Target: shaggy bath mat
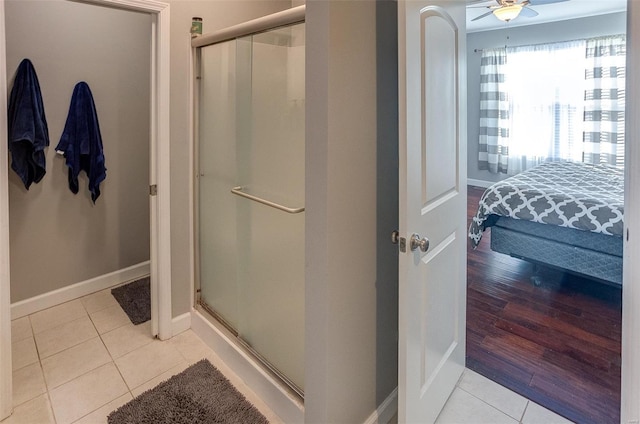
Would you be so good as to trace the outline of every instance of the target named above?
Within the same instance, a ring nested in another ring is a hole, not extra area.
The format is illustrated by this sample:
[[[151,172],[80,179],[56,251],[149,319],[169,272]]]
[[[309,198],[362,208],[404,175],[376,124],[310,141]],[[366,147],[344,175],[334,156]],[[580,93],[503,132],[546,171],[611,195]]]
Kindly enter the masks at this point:
[[[225,377],[207,360],[203,359],[179,374],[160,384],[154,388],[143,393],[115,411],[110,413],[108,417],[108,424],[207,424],[211,423],[240,424],[268,424],[267,419],[239,393]]]
[[[110,291],[128,316],[132,323],[136,325],[143,323],[151,319],[150,288],[150,278],[147,277],[113,289]]]

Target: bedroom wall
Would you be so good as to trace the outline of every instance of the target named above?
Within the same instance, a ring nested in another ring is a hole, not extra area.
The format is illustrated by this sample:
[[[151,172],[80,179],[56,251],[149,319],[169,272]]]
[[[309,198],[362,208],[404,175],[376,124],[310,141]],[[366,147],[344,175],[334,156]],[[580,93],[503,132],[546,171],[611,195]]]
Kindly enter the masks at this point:
[[[479,107],[480,85],[480,65],[481,53],[473,50],[503,46],[507,43],[512,46],[554,42],[622,33],[626,32],[626,12],[617,13],[578,19],[499,30],[471,33],[467,35],[468,113],[468,178],[472,184],[474,179],[492,183],[507,177],[503,174],[493,174],[485,170],[478,170]]]
[[[149,154],[149,128],[150,16],[66,1],[11,1],[6,1],[7,72],[8,84],[10,90],[18,64],[24,57],[31,58],[39,78],[49,128],[50,146],[46,149],[47,173],[39,184],[33,184],[28,192],[14,171],[9,172],[10,241],[11,257],[11,301],[16,302],[147,261],[149,257],[149,217],[148,194]],[[87,188],[88,180],[83,172],[80,178],[80,191],[76,196],[68,189],[67,172],[63,157],[54,153],[64,126],[74,85],[83,80],[88,83],[94,96],[103,140],[108,178],[100,186],[102,193],[94,206]]]

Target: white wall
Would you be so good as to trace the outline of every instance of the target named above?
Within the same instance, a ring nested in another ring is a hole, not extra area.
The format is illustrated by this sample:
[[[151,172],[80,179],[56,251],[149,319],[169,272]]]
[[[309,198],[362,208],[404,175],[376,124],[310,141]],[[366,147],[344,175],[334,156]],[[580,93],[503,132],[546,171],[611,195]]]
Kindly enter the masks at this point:
[[[148,197],[149,153],[149,107],[150,43],[151,19],[149,15],[66,1],[26,1],[8,0],[6,4],[7,76],[10,90],[18,64],[24,58],[31,58],[39,78],[49,128],[50,146],[46,151],[47,173],[42,181],[27,191],[13,170],[9,172],[11,275],[11,301],[15,302],[149,260],[149,216]],[[81,173],[79,194],[75,195],[68,190],[67,171],[63,157],[54,153],[65,123],[74,86],[83,79],[90,85],[95,101],[103,140],[108,178],[99,186],[102,193],[95,205],[91,202],[85,172]]]
[[[626,12],[617,13],[571,20],[512,28],[508,29],[471,33],[467,35],[468,105],[468,178],[491,182],[495,182],[505,178],[506,174],[493,174],[485,170],[478,170],[479,107],[480,85],[480,67],[481,53],[473,50],[497,47],[507,44],[513,46],[555,42],[623,33],[626,31]]]

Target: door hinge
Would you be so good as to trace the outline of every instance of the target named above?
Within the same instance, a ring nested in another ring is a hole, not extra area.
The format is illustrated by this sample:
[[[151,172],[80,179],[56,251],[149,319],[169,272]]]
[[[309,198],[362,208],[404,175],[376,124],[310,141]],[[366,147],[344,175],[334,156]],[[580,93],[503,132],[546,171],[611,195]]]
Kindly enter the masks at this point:
[[[152,196],[156,196],[157,194],[157,185],[155,184],[149,186],[149,194]]]

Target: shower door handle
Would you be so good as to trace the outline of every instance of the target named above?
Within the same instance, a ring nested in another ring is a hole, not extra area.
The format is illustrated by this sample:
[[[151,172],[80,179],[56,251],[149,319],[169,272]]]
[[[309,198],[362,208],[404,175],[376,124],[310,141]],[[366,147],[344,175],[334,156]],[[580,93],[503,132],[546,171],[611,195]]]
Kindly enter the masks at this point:
[[[305,209],[304,207],[292,208],[261,198],[247,193],[242,191],[244,187],[238,186],[231,189],[231,192],[236,195],[252,200],[271,207],[291,214],[295,214],[303,212]]]

